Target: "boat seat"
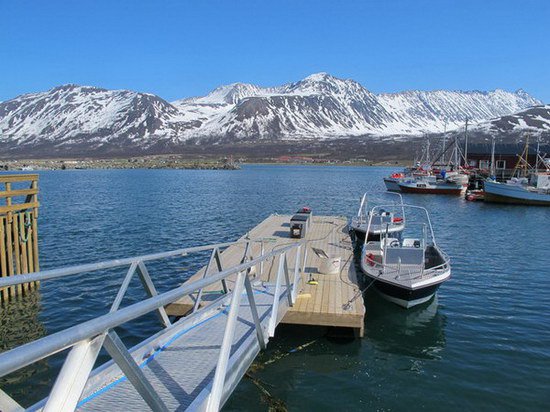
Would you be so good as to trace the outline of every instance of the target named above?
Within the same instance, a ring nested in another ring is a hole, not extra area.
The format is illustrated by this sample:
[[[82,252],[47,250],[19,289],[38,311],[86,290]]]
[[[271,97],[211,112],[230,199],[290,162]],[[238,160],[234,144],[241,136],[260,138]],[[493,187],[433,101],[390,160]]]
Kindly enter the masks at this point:
[[[386,253],[385,260],[386,264],[396,265],[399,264],[399,258],[402,265],[423,265],[424,261],[424,253],[423,249],[418,248],[402,247],[397,248],[390,248],[386,249]]]

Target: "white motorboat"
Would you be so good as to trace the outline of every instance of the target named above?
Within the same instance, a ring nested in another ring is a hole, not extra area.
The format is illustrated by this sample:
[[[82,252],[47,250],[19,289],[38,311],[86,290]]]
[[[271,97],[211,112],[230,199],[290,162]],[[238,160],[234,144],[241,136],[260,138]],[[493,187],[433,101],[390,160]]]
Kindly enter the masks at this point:
[[[450,258],[440,249],[436,243],[429,215],[426,209],[418,206],[402,205],[407,211],[407,224],[403,231],[395,233],[382,232],[379,240],[368,240],[364,243],[361,256],[361,269],[381,295],[388,300],[405,308],[409,308],[428,301],[435,295],[440,285],[450,277],[451,273]],[[383,206],[376,206],[371,210],[367,234],[370,230],[370,226],[378,215]],[[411,221],[411,212],[419,218],[419,222]]]
[[[373,240],[380,239],[380,234],[384,232],[391,233],[396,233],[402,231],[405,225],[405,220],[402,197],[399,193],[383,192],[378,195],[386,197],[390,195],[396,199],[395,204],[385,209],[374,209],[372,204],[369,204],[376,195],[365,193],[361,199],[360,207],[356,216],[352,218],[350,226],[357,240],[361,242],[365,241],[366,234],[368,230],[368,240]],[[371,220],[370,230],[367,228]],[[370,206],[370,211],[366,212]],[[376,213],[371,217],[371,213]]]

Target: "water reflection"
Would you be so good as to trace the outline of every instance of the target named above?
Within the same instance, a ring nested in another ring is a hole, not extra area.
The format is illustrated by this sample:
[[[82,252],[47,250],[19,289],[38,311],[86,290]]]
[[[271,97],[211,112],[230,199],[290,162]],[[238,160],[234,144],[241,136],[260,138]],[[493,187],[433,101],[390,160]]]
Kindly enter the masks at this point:
[[[40,338],[45,335],[46,331],[38,316],[41,309],[40,294],[37,290],[0,308],[0,353],[20,345]],[[32,403],[46,393],[50,378],[50,368],[47,360],[42,360],[9,375],[0,378],[0,388],[21,403],[28,404]]]
[[[410,356],[422,359],[439,359],[446,343],[445,335],[446,317],[438,308],[438,299],[437,295],[429,302],[411,309],[405,310],[385,300],[374,290],[367,290],[365,298],[367,308],[366,327],[366,336],[380,351],[400,355]]]

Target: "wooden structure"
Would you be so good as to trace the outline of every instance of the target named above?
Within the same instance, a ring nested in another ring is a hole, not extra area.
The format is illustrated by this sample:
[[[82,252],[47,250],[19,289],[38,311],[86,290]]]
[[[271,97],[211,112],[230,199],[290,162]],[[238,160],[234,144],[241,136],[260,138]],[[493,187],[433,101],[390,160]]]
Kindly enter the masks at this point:
[[[14,175],[0,175],[0,271],[1,277],[12,276],[39,271],[38,240],[38,232],[37,223],[39,203],[38,198],[38,174],[16,174]],[[24,295],[38,286],[38,282],[30,282],[0,289],[0,302],[4,303],[19,296]]]
[[[523,144],[496,144],[495,149],[495,167],[496,177],[498,181],[504,181],[513,177],[518,165],[523,165],[524,169],[526,163],[534,166],[537,162],[537,156],[535,148],[531,146],[526,153],[526,146]],[[469,146],[468,162],[470,166],[485,171],[488,175],[491,165],[491,144],[475,144]],[[540,149],[541,153],[550,153],[550,146],[541,144]]]
[[[314,216],[312,224],[306,235],[306,248],[304,270],[300,283],[297,287],[298,292],[295,306],[289,308],[281,323],[348,328],[355,330],[358,335],[363,336],[364,328],[365,307],[358,283],[353,257],[353,248],[347,229],[347,218],[331,216]],[[290,238],[289,215],[271,215],[240,239],[261,240],[252,244],[249,256],[258,256],[300,240]],[[217,269],[233,266],[237,264],[243,259],[245,246],[241,243],[230,246],[217,256]],[[323,250],[327,255],[341,258],[341,268],[338,274],[322,274],[320,270],[323,264],[323,258],[314,252],[313,248]],[[195,307],[195,299],[188,296],[166,307],[168,314],[179,316],[187,315]],[[277,272],[276,262],[255,268],[256,281],[268,284],[273,283]],[[200,305],[207,305],[208,301],[218,298],[222,292],[217,284],[204,290]],[[203,278],[207,265],[188,280],[188,283]],[[294,258],[289,256],[288,267],[293,268],[295,264]],[[213,264],[209,267],[208,276],[214,271]],[[307,283],[312,277],[316,282]]]

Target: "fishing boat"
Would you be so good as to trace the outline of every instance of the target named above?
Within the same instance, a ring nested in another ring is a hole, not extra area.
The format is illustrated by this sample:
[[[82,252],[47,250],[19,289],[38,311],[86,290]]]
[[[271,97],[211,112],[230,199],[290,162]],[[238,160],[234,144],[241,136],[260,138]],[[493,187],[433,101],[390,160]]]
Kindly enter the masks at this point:
[[[523,152],[519,158],[512,174],[515,175],[518,171],[518,177],[514,177],[504,183],[500,183],[488,178],[484,183],[484,200],[489,202],[531,205],[550,206],[550,166],[547,159],[542,156],[540,152],[540,142],[537,140],[536,157],[534,168],[528,163],[529,145],[529,135],[527,135]],[[493,148],[492,159],[494,159],[494,141]],[[542,165],[542,169],[539,169],[539,165]]]
[[[460,195],[464,193],[467,187],[465,185],[444,179],[438,179],[438,176],[431,175],[417,178],[406,179],[398,183],[401,192],[406,193],[431,194]]]
[[[504,183],[497,182],[488,180],[484,182],[484,201],[489,202],[531,205],[550,206],[550,174],[534,174],[531,179],[525,178],[513,178]]]
[[[370,207],[369,203],[376,194],[368,195],[366,192],[362,197],[357,215],[351,220],[350,227],[356,239],[361,242],[364,242],[368,228],[369,221],[371,217],[372,210],[375,210],[376,215],[372,216],[372,223],[368,232],[367,240],[375,240],[380,239],[381,232],[396,233],[402,231],[405,224],[404,215],[404,211],[401,207],[403,204],[402,196],[398,193],[390,193],[380,193],[384,196],[390,195],[395,196],[396,202],[391,208],[381,209],[373,209],[367,213],[366,210]],[[401,212],[401,216],[396,215],[397,211]]]
[[[388,191],[393,192],[399,192],[400,190],[399,183],[405,180],[407,176],[404,172],[399,172],[401,173],[392,173],[390,176],[383,179],[385,185]]]
[[[376,289],[384,298],[405,308],[410,308],[428,301],[435,295],[440,285],[450,277],[451,273],[450,258],[439,247],[436,243],[430,218],[426,209],[418,206],[402,205],[404,209],[411,211],[415,217],[411,218],[411,212],[407,212],[408,219],[407,224],[403,231],[396,233],[382,232],[379,240],[367,240],[363,245],[361,257],[361,269]],[[374,217],[378,215],[383,206],[376,206],[371,210],[367,234],[370,229],[370,225],[375,221]]]

